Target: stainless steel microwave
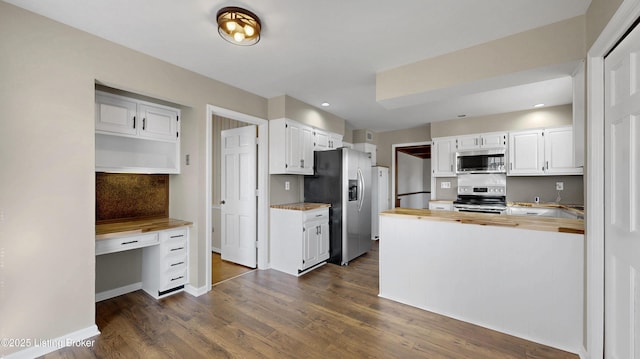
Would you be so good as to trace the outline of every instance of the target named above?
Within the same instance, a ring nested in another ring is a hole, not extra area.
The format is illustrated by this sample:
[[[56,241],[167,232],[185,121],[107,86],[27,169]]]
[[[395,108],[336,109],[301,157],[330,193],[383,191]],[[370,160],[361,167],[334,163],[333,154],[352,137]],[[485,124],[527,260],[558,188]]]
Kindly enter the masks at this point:
[[[506,173],[506,168],[505,149],[487,149],[485,150],[462,151],[456,153],[457,173],[459,174],[472,173]]]

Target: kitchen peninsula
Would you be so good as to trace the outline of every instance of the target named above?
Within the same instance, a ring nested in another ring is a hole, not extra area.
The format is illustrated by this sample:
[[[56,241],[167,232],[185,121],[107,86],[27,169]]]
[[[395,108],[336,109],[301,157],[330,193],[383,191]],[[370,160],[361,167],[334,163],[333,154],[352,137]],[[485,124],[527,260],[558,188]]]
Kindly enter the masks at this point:
[[[430,311],[575,353],[582,351],[584,293],[584,227],[582,219],[551,218],[424,210],[397,208],[380,214],[380,296]]]

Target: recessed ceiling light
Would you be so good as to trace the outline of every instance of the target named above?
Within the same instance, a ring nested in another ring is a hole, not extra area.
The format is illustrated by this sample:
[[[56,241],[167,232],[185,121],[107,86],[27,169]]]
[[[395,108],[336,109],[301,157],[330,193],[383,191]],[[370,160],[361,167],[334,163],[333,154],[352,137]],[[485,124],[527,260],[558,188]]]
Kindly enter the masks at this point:
[[[328,107],[331,105],[327,102],[324,102],[320,105],[323,107]]]
[[[535,105],[532,107],[537,108],[544,107],[546,105],[542,103],[540,103]]]
[[[467,116],[466,114],[460,114],[456,117],[461,118],[463,118]]]

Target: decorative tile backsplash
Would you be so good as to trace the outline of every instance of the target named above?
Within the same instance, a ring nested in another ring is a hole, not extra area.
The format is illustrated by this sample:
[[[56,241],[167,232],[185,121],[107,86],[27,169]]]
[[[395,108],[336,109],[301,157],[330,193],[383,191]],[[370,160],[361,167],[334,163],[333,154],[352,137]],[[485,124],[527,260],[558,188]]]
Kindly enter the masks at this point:
[[[125,174],[103,173],[98,172],[96,176],[96,222],[128,219],[158,217],[168,217],[169,199],[169,175],[133,174]]]

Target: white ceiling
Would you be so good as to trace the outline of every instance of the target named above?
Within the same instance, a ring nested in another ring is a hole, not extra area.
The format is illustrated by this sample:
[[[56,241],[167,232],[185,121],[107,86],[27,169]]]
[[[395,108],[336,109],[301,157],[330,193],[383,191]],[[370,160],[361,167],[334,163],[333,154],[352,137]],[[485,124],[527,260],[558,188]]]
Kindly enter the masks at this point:
[[[375,76],[378,72],[475,45],[583,14],[588,8],[590,0],[396,0],[270,0],[252,1],[186,0],[4,0],[10,3],[201,74],[267,98],[288,95],[318,107],[324,100],[332,104],[326,110],[346,120],[356,128],[365,128],[377,131],[414,127],[429,122],[455,118],[459,115],[476,116],[527,109],[540,102],[550,105],[571,103],[571,80],[563,75],[541,76],[545,81],[470,95],[448,94],[446,99],[387,109],[375,101]],[[258,45],[247,47],[232,46],[218,35],[215,22],[215,13],[224,6],[240,6],[255,12],[263,22],[263,35]]]

